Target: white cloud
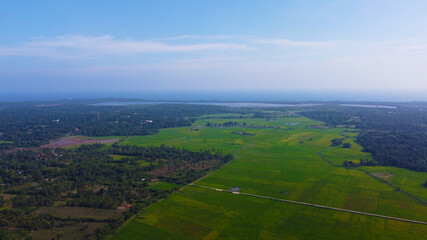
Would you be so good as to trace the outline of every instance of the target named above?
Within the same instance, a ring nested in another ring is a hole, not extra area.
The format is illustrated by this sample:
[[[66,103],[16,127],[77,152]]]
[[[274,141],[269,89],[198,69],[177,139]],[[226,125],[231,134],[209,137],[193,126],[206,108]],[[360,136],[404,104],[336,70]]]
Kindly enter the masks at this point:
[[[33,41],[22,44],[16,47],[0,47],[0,56],[35,56],[57,58],[83,58],[110,55],[118,55],[163,52],[183,52],[206,51],[242,50],[247,48],[246,44],[219,43],[187,44],[176,45],[163,43],[152,41],[141,41],[117,39],[111,36],[107,35],[99,37],[77,36],[60,36],[53,39],[38,38]]]
[[[287,39],[279,38],[273,38],[269,39],[266,38],[262,39],[256,39],[252,40],[256,43],[261,44],[270,44],[283,46],[292,47],[301,47],[320,48],[330,48],[335,46],[336,44],[335,42],[323,41],[292,41]]]
[[[179,35],[181,36],[176,36],[164,38],[156,39],[157,40],[162,40],[166,41],[171,40],[184,40],[188,39],[205,40],[217,40],[232,39],[239,38],[237,39],[241,39],[244,37],[233,35]]]

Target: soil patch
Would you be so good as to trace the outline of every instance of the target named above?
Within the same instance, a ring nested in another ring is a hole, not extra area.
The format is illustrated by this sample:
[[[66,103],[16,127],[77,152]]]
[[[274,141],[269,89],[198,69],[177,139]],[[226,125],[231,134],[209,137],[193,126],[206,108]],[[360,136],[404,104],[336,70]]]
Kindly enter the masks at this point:
[[[105,209],[101,209],[82,207],[42,207],[33,212],[36,214],[52,214],[50,215],[66,218],[66,217],[79,218],[86,218],[105,219],[116,218],[120,217],[125,210],[127,210],[126,208],[122,209],[115,210]]]
[[[372,174],[376,176],[386,180],[390,180],[390,179],[395,176],[393,175],[389,172],[373,172]]]
[[[57,148],[72,147],[79,146],[85,144],[93,144],[97,143],[106,144],[111,144],[116,142],[120,140],[118,139],[89,139],[83,138],[74,137],[70,138],[65,138],[54,140],[50,143],[47,145],[42,146],[42,148]]]

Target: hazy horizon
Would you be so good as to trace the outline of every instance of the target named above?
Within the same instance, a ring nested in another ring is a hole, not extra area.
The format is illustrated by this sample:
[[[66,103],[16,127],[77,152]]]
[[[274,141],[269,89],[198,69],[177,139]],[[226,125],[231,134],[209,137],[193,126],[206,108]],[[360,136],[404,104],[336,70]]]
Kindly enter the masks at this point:
[[[155,100],[164,101],[276,101],[299,102],[321,101],[325,102],[336,101],[361,102],[367,101],[380,102],[398,102],[427,101],[427,95],[420,91],[416,92],[371,92],[367,91],[363,92],[351,91],[58,91],[54,92],[50,91],[29,91],[9,92],[0,90],[0,102],[38,101],[51,101],[69,99],[106,99],[110,98],[133,99]]]
[[[18,1],[5,1],[0,4],[0,26],[2,33],[0,40],[0,88],[4,92],[50,92],[154,92],[169,91],[266,92],[290,92],[319,93],[312,100],[318,99],[322,92],[367,93],[368,100],[387,99],[427,100],[421,95],[427,95],[427,27],[427,2],[419,0],[405,1],[339,1],[335,0],[319,1],[292,0],[284,1],[124,1],[117,2],[77,1],[29,1],[24,4]],[[342,94],[328,100],[338,100],[349,97]]]

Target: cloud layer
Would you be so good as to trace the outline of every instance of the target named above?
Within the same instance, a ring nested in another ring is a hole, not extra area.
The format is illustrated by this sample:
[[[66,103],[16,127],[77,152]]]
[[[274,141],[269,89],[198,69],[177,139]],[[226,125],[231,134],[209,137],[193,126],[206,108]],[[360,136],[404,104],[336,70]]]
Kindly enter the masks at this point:
[[[169,44],[147,40],[148,41],[138,41],[126,39],[116,39],[109,35],[97,37],[87,36],[72,35],[68,36],[59,36],[53,39],[39,38],[33,40],[33,41],[24,43],[18,46],[10,47],[0,47],[0,56],[32,56],[58,58],[80,58],[110,55],[138,54],[145,53],[180,52],[206,51],[243,50],[248,47],[244,44],[219,43],[182,44],[180,45]]]
[[[134,40],[130,39],[118,39],[110,35],[96,36],[65,35],[52,38],[41,37],[13,46],[0,46],[0,87],[5,89],[24,88],[31,85],[30,81],[38,81],[40,88],[69,88],[77,89],[82,86],[88,89],[109,86],[109,90],[127,87],[132,90],[145,89],[250,89],[254,90],[283,89],[289,90],[296,89],[361,89],[408,89],[427,90],[427,70],[424,65],[427,61],[427,40],[419,38],[377,42],[359,41],[350,42],[337,40],[329,41],[296,41],[284,38],[264,38],[253,36],[233,36],[229,35],[207,36],[186,35],[159,39]]]

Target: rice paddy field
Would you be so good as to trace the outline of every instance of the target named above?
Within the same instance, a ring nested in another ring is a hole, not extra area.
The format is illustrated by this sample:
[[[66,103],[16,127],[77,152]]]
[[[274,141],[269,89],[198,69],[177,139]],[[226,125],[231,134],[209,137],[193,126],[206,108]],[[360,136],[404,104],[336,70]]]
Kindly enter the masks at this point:
[[[155,135],[130,137],[119,144],[144,145],[164,145],[181,147],[193,150],[210,149],[215,148],[234,155],[235,159],[221,169],[196,183],[200,185],[227,190],[238,187],[240,192],[358,211],[427,222],[427,206],[358,170],[334,166],[319,157],[318,153],[322,151],[322,155],[333,163],[340,165],[346,160],[356,161],[362,158],[373,158],[367,153],[362,152],[362,148],[354,141],[357,134],[350,129],[321,127],[323,123],[300,117],[282,118],[271,120],[250,118],[222,119],[211,115],[212,119],[200,119],[191,127],[164,129]],[[147,210],[128,222],[112,239],[424,239],[427,235],[427,225],[418,224],[351,213],[298,205],[191,186],[187,186],[181,191],[151,206]],[[363,167],[363,168],[392,183],[420,198],[427,200],[427,189],[421,186],[427,178],[427,174],[393,167],[377,167]],[[343,134],[348,137],[343,142],[351,142],[352,148],[330,147],[332,138],[343,138]],[[230,121],[246,123],[246,127],[206,127],[206,123],[218,124]],[[251,133],[252,135],[232,134],[237,131]]]

